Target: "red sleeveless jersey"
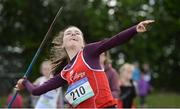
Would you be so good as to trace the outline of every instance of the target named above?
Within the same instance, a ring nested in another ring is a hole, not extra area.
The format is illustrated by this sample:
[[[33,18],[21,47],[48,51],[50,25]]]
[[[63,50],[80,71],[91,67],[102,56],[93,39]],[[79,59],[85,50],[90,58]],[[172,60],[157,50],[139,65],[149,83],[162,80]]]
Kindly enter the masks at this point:
[[[91,86],[94,93],[94,96],[82,102],[75,107],[76,108],[99,108],[112,106],[116,104],[116,103],[112,96],[109,85],[105,72],[102,70],[97,70],[90,68],[90,67],[85,61],[83,55],[83,51],[80,51],[76,57],[76,58],[73,64],[69,69],[63,70],[62,69],[61,76],[61,77],[65,79],[68,83],[70,85],[81,79],[85,77],[87,77],[90,85]]]

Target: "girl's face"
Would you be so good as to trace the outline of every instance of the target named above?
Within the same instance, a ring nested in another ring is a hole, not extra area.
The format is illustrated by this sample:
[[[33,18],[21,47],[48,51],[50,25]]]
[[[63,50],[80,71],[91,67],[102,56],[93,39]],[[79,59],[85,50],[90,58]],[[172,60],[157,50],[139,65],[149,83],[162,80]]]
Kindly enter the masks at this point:
[[[126,73],[127,71],[127,79],[130,79],[128,80],[132,79],[132,69],[127,69]]]
[[[124,69],[124,71],[122,72],[122,76],[126,79],[128,80],[132,79],[132,68],[128,68]]]
[[[82,49],[84,46],[84,42],[83,35],[81,31],[81,30],[76,27],[71,27],[67,28],[64,32],[63,41],[63,47],[66,49],[75,47],[79,49]]]
[[[49,77],[51,72],[51,66],[50,62],[43,62],[41,66],[41,72],[43,76]]]

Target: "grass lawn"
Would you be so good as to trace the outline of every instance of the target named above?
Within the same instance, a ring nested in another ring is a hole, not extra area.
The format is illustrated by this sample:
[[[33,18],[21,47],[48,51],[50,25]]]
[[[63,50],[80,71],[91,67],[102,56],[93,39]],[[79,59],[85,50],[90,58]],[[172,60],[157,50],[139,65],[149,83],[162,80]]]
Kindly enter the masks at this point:
[[[6,100],[7,98],[3,96],[0,96],[0,108],[4,107],[4,106],[6,102]]]
[[[150,108],[157,107],[170,107],[168,108],[173,107],[180,107],[180,94],[171,93],[167,93],[161,92],[163,93],[157,92],[156,93],[152,93],[148,96],[146,102],[147,100],[147,107],[152,107]],[[138,108],[139,106],[139,98],[136,98],[135,103],[137,106]]]
[[[151,108],[156,107],[170,107],[168,108],[176,107],[180,107],[180,94],[160,92],[153,92],[155,93],[151,93],[147,98],[147,107],[153,107]],[[0,99],[0,108],[1,108],[5,105],[7,97],[8,96],[1,96]],[[135,101],[136,107],[139,107],[139,98],[136,98]],[[24,101],[26,97],[24,96],[23,95],[24,99]]]

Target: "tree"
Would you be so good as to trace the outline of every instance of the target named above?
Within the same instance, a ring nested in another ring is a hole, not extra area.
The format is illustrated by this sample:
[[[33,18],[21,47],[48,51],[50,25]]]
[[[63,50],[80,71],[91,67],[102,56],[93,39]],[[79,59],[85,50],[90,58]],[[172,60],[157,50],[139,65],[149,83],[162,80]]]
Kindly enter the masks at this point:
[[[83,32],[87,43],[97,41],[101,39],[111,37],[124,29],[136,24],[141,21],[147,19],[155,19],[156,23],[150,27],[149,31],[143,34],[139,34],[129,42],[116,48],[111,50],[112,56],[114,60],[114,65],[117,69],[121,65],[123,61],[118,61],[123,59],[128,62],[132,62],[137,60],[141,63],[148,62],[153,70],[156,77],[153,82],[157,88],[163,88],[171,90],[180,91],[180,88],[177,83],[180,75],[179,71],[180,61],[180,55],[178,51],[179,45],[180,24],[179,20],[180,16],[178,6],[179,5],[177,0],[127,0],[72,0],[32,0],[28,1],[16,0],[1,0],[0,3],[0,38],[1,36],[0,45],[1,50],[0,59],[2,63],[0,70],[2,77],[8,76],[6,77],[18,78],[22,76],[25,71],[44,36],[53,18],[60,6],[64,6],[63,12],[58,19],[51,35],[51,38],[40,55],[37,62],[34,66],[32,75],[30,77],[33,81],[39,74],[39,65],[42,60],[49,57],[48,56],[52,38],[62,29],[69,25],[74,25],[79,27]],[[8,85],[10,88],[16,83]]]

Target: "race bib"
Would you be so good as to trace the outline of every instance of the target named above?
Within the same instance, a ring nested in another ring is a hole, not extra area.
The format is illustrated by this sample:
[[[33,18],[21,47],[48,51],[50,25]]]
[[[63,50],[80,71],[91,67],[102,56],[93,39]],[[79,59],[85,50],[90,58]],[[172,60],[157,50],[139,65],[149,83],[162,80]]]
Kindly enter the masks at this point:
[[[82,102],[92,97],[93,95],[94,97],[94,93],[91,87],[87,78],[87,77],[84,78],[74,83],[68,87],[65,97],[70,104],[74,107],[81,103]]]

